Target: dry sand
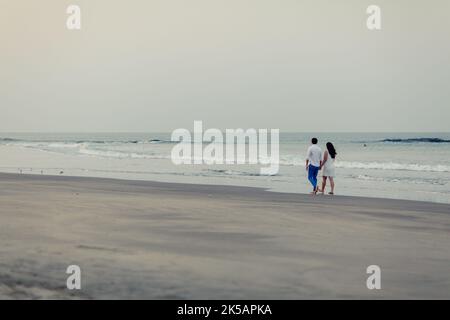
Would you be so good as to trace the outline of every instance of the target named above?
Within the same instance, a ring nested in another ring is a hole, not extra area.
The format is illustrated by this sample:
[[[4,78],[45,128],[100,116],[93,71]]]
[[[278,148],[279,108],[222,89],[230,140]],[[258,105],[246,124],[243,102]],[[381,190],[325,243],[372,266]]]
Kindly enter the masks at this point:
[[[210,299],[227,299],[412,298],[450,298],[450,205],[396,200],[273,193],[253,188],[176,184],[106,179],[0,174],[0,298],[82,298],[168,299],[177,298]],[[72,264],[80,265],[82,274],[82,289],[77,291],[66,290],[66,267]],[[373,264],[381,266],[382,290],[368,290],[366,286],[366,267]]]

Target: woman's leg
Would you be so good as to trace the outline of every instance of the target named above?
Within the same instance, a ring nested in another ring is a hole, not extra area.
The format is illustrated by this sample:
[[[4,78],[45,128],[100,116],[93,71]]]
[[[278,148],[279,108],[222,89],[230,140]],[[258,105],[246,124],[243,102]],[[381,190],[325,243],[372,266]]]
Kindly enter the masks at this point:
[[[334,183],[334,179],[333,177],[329,177],[330,181],[331,189],[331,193],[335,194],[334,193],[334,189],[335,185]]]
[[[323,195],[325,191],[327,177],[325,176],[323,176],[322,187],[321,191],[322,193]]]

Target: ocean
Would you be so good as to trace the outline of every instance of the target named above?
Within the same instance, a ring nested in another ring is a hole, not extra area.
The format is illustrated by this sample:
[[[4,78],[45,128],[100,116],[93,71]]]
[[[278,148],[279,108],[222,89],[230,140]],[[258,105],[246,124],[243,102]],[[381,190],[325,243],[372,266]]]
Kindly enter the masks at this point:
[[[450,133],[286,133],[280,132],[280,168],[278,174],[269,176],[260,174],[261,165],[238,165],[234,164],[222,165],[174,165],[171,160],[171,151],[175,144],[170,139],[170,133],[0,133],[0,171],[12,173],[82,176],[189,183],[229,185],[259,187],[278,192],[308,193],[312,190],[306,178],[305,155],[311,137],[316,136],[319,140],[319,144],[324,150],[326,141],[333,142],[338,152],[336,163],[335,194],[342,195],[363,196],[415,200],[450,203]]]

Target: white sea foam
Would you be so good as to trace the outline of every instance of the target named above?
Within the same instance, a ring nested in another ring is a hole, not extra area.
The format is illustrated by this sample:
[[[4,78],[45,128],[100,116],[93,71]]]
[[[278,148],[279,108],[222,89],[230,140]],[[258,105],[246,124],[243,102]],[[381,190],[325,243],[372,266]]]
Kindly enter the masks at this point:
[[[170,159],[170,157],[166,155],[160,154],[149,154],[132,152],[114,151],[110,150],[106,150],[90,149],[86,147],[79,148],[79,153],[85,155],[102,157],[107,158],[121,158],[144,159]]]
[[[385,177],[373,176],[362,174],[358,175],[351,175],[348,177],[355,179],[368,181],[381,182],[387,182],[391,183],[392,182],[396,183],[398,182],[411,184],[424,184],[439,185],[441,186],[446,185],[446,181],[443,179],[435,179],[425,178],[417,179],[409,177]]]
[[[444,165],[434,165],[411,163],[406,163],[384,162],[357,162],[341,161],[337,161],[335,166],[339,168],[360,169],[388,170],[412,171],[427,172],[450,172],[450,166]]]

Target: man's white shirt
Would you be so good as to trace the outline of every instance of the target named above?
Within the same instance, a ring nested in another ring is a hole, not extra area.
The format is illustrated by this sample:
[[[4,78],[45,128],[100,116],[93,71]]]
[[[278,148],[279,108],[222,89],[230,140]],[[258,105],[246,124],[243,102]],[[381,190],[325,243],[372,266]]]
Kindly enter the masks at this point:
[[[309,160],[309,164],[318,167],[320,167],[320,163],[322,159],[322,152],[321,148],[314,144],[310,146],[307,151],[307,159]]]

